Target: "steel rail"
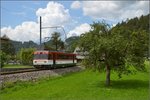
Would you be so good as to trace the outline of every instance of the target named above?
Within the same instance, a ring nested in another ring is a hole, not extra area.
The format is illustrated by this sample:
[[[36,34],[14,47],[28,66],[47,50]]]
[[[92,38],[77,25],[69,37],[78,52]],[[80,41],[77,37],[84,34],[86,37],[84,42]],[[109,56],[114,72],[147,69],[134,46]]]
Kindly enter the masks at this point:
[[[40,69],[25,69],[27,70],[22,70],[10,71],[4,72],[0,72],[0,75],[6,75],[19,73],[32,72],[36,71],[40,71]]]

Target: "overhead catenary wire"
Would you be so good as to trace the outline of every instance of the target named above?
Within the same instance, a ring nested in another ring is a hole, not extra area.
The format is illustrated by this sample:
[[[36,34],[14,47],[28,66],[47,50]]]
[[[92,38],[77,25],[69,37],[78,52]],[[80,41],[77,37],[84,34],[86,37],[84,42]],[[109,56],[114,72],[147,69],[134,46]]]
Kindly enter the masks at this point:
[[[42,26],[42,17],[40,15],[40,26],[39,24],[40,28],[40,50],[42,47],[41,48],[42,40],[42,29],[54,28],[58,29],[56,28],[61,28],[63,31],[65,35],[65,41],[67,37],[66,34],[66,33],[63,27],[61,26]],[[48,38],[48,37],[47,36],[47,38]]]

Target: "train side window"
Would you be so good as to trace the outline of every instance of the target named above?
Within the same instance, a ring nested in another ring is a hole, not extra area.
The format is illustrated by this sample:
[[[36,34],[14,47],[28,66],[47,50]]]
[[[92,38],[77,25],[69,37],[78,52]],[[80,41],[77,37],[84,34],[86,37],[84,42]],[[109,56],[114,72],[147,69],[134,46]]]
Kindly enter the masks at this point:
[[[40,55],[38,54],[34,54],[34,59],[39,59],[40,57]]]
[[[74,57],[74,55],[61,54],[59,54],[58,56],[57,54],[57,59],[73,59]]]
[[[58,59],[67,59],[67,55],[61,54],[59,56],[58,54]]]

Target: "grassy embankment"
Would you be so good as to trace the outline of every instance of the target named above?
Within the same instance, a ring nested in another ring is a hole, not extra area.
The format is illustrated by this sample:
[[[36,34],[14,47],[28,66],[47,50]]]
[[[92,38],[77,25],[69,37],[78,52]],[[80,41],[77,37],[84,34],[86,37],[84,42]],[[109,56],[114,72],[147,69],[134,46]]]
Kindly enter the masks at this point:
[[[15,85],[15,86],[7,88],[3,90],[1,90],[0,99],[3,100],[148,100],[150,99],[149,94],[149,73],[138,72],[134,75],[127,75],[129,76],[124,75],[123,78],[119,79],[118,78],[117,74],[115,72],[111,72],[111,86],[107,87],[104,85],[105,81],[105,73],[92,72],[92,71],[85,70],[85,71],[75,73],[66,75],[61,77],[57,77],[49,79],[43,79],[39,81],[33,83],[31,82],[26,82],[24,83],[20,82]]]

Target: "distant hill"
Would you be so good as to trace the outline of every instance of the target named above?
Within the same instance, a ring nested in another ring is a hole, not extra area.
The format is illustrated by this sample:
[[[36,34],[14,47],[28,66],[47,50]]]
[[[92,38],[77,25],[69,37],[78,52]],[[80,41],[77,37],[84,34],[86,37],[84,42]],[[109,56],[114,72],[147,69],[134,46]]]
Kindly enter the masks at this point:
[[[75,42],[79,40],[79,36],[74,36],[67,38],[65,41],[68,45],[73,44],[71,43]]]
[[[67,48],[65,49],[69,52],[73,52],[77,46],[78,44],[78,42],[80,38],[79,36],[73,36],[68,38],[65,40],[67,47],[66,45]]]
[[[149,43],[149,26],[150,14],[143,16],[142,14],[142,16],[138,18],[136,17],[132,19],[124,21],[125,22],[119,23],[114,27],[110,30],[112,31],[110,32],[115,33],[121,34],[130,38],[131,34],[136,33],[142,33],[141,38],[139,38],[139,41],[143,41],[140,39],[144,39],[144,41],[146,41],[147,48],[145,48],[147,52],[146,52],[145,56],[149,57],[149,51],[148,53]]]
[[[40,46],[32,41],[30,41],[26,42],[28,41],[22,43],[21,41],[17,41],[11,40],[11,42],[13,45],[15,49],[16,54],[21,48],[38,48]]]
[[[112,28],[112,31],[120,30],[133,31],[137,31],[146,30],[144,31],[149,32],[149,19],[150,21],[149,17],[150,19],[150,14],[149,14],[145,16],[142,15],[141,17],[137,18],[139,17],[136,17],[129,20],[128,18],[126,21],[122,21],[122,22],[117,24],[116,26]]]
[[[16,53],[22,48],[35,48],[39,49],[40,47],[40,45],[32,41],[28,41],[24,42],[11,40],[8,38],[9,39],[11,44],[12,44],[15,49],[15,53]],[[73,52],[74,48],[75,49],[78,39],[79,41],[79,36],[75,36],[67,38],[65,42],[66,42],[66,47],[67,51],[72,52]],[[44,43],[42,43],[42,46],[41,46],[43,50],[45,44],[47,46],[50,48],[55,48],[55,46],[53,45],[51,40],[48,41]]]
[[[67,38],[65,41],[65,47],[66,51],[71,52],[73,52],[76,46],[79,39],[79,36],[74,36]],[[42,46],[43,48],[45,44],[45,47],[51,50],[54,50],[55,46],[53,44],[51,40],[48,41],[42,44]]]

